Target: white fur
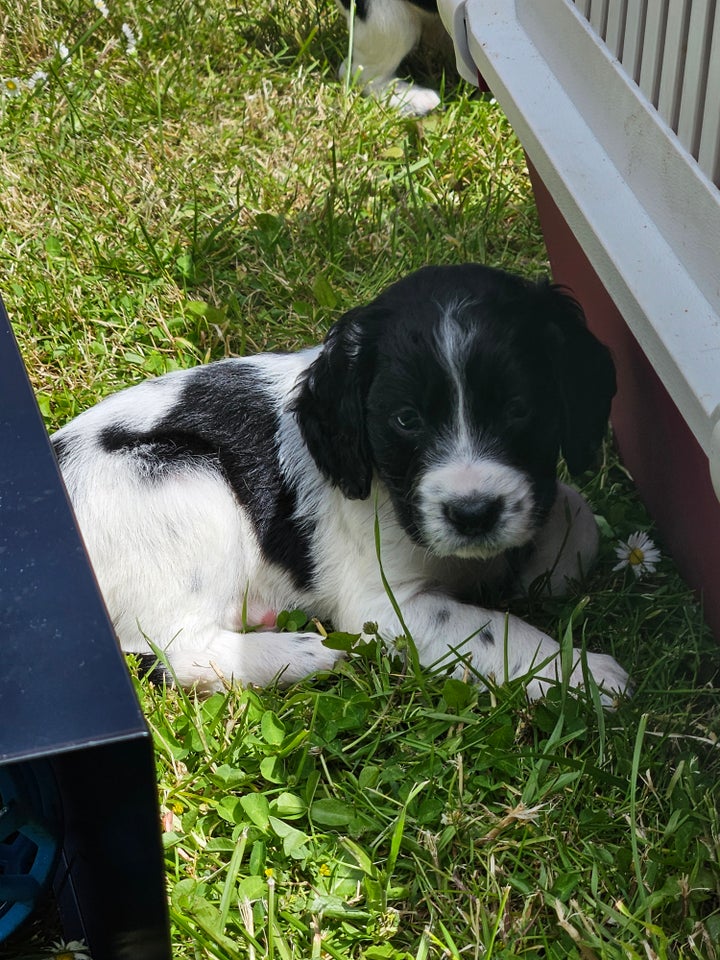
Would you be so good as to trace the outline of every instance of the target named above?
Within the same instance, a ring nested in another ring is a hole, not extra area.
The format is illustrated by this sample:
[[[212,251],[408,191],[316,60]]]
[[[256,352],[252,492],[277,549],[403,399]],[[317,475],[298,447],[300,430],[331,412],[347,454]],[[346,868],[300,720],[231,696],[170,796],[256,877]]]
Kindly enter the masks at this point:
[[[530,484],[523,472],[481,455],[467,458],[453,457],[425,473],[418,486],[422,507],[422,528],[425,539],[438,556],[476,557],[482,559],[493,555],[495,551],[489,543],[479,547],[474,544],[468,545],[466,539],[456,532],[447,519],[446,510],[455,503],[481,496],[488,500],[502,500],[503,506],[497,529],[497,542],[502,541],[506,548],[513,545],[521,546],[527,541],[532,529],[532,502],[530,498]]]
[[[173,412],[186,373],[173,374],[117,394],[77,418],[55,436],[63,442],[63,475],[101,588],[124,651],[148,651],[147,641],[164,651],[179,683],[208,692],[235,681],[265,684],[278,674],[287,682],[333,666],[336,656],[315,633],[277,633],[272,630],[273,615],[299,605],[343,631],[360,632],[366,621],[374,621],[390,644],[405,630],[382,583],[374,531],[378,511],[383,568],[423,664],[451,662],[458,652],[478,675],[500,682],[538,670],[528,689],[529,696],[540,696],[558,673],[557,643],[516,617],[454,600],[449,593],[461,582],[491,577],[494,564],[441,558],[451,537],[438,512],[438,504],[481,488],[505,497],[521,542],[529,524],[528,489],[522,475],[485,455],[463,462],[456,455],[430,468],[420,480],[426,523],[437,544],[432,552],[417,546],[400,526],[384,487],[376,482],[370,498],[351,501],[322,477],[303,442],[296,418],[286,409],[298,378],[318,353],[317,349],[290,356],[264,356],[233,362],[252,365],[265,383],[263,401],[280,413],[278,460],[298,491],[297,516],[312,528],[311,549],[316,566],[312,589],[297,589],[289,573],[263,556],[254,523],[219,472],[209,467],[190,467],[160,480],[149,481],[130,454],[102,450],[98,437],[103,428],[116,423],[148,428]],[[598,540],[590,509],[577,493],[561,485],[555,509],[535,539],[537,568],[525,570],[526,584],[545,569],[552,569],[551,585],[557,591],[592,562]],[[627,675],[612,658],[589,654],[588,666],[609,702],[615,692],[626,689]],[[583,683],[578,651],[571,683]],[[454,669],[460,676],[466,667],[460,662]]]

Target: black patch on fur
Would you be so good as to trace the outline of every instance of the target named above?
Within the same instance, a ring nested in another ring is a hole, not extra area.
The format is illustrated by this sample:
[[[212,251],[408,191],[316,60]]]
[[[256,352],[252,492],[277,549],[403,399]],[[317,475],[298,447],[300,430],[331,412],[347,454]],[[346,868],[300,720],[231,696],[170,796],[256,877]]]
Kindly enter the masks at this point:
[[[67,456],[67,452],[71,448],[72,443],[61,437],[51,437],[51,443],[53,448],[59,465],[63,464]]]
[[[161,480],[175,470],[194,466],[221,471],[239,502],[250,515],[264,556],[289,572],[298,588],[306,588],[312,585],[314,569],[310,548],[311,530],[296,517],[297,498],[295,489],[283,478],[278,461],[278,438],[279,417],[260,375],[250,366],[232,359],[197,368],[188,379],[172,411],[149,432],[134,433],[121,426],[106,428],[99,438],[107,451],[122,450],[133,454],[136,464],[150,480]]]
[[[369,0],[356,0],[355,9],[357,17],[364,21],[367,17],[368,13]],[[349,0],[341,0],[342,3],[345,10],[350,11],[351,5]]]
[[[349,499],[366,499],[370,493],[373,470],[366,423],[368,390],[375,373],[377,332],[388,317],[372,305],[349,310],[330,329],[321,352],[303,377],[292,408],[309,451],[321,473]]]
[[[171,674],[163,663],[152,653],[134,653],[130,655],[138,662],[140,676],[148,678],[152,682],[159,686],[165,685],[169,686],[173,686],[174,682]]]
[[[495,639],[493,634],[491,630],[485,629],[480,632],[479,636],[479,640],[487,646],[493,646],[495,643]]]
[[[606,431],[611,402],[616,390],[615,366],[609,349],[597,339],[587,327],[584,314],[578,302],[563,289],[546,283],[537,285],[536,290],[539,309],[547,322],[547,339],[551,368],[559,386],[563,404],[562,451],[571,474],[578,475],[592,466],[596,452]]]
[[[161,436],[157,430],[149,434],[133,431],[122,425],[114,424],[103,429],[98,436],[102,447],[107,453],[120,452],[132,454],[136,467],[146,480],[161,482],[164,478],[181,469],[200,462],[219,464],[219,460],[215,452],[209,444],[200,438],[190,434],[170,433]]]
[[[412,5],[418,7],[428,12],[437,13],[438,7],[437,0],[407,0]],[[357,0],[355,6],[357,16],[363,20],[367,19],[373,0]],[[351,5],[349,0],[341,0],[345,9],[349,11]],[[382,3],[384,0],[374,0],[377,3]]]
[[[432,13],[437,13],[438,9],[438,5],[437,0],[408,0],[412,5]]]
[[[434,618],[436,627],[440,628],[447,625],[451,617],[451,611],[446,607],[441,607],[435,613]]]

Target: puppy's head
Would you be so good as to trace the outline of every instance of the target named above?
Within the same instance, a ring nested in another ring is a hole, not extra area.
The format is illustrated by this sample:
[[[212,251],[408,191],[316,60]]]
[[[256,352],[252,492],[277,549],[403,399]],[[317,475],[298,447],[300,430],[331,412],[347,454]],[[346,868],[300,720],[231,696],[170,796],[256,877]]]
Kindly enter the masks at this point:
[[[441,556],[486,557],[529,541],[554,499],[557,460],[561,450],[572,474],[588,467],[604,433],[616,382],[610,354],[588,330],[578,303],[547,282],[533,283],[491,268],[470,264],[462,266],[426,267],[387,288],[372,304],[347,312],[330,331],[322,351],[302,383],[295,407],[303,437],[321,472],[349,498],[367,498],[374,475],[389,491],[400,522],[414,540]]]

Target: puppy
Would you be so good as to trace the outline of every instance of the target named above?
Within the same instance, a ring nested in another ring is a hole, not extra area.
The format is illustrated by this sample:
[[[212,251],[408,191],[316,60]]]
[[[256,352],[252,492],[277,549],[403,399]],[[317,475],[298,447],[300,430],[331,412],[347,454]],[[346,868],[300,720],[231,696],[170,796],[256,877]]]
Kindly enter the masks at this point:
[[[483,265],[425,267],[392,285],[368,305],[350,310],[332,327],[323,345],[298,352],[229,359],[144,382],[107,398],[53,435],[54,448],[105,600],[123,650],[149,653],[148,640],[163,651],[176,681],[209,692],[232,682],[266,684],[279,676],[289,682],[331,667],[337,657],[315,633],[273,632],[275,612],[300,606],[342,631],[359,632],[372,620],[389,643],[408,631],[423,665],[442,664],[497,682],[534,673],[527,690],[535,698],[558,678],[558,644],[522,620],[479,605],[488,586],[521,593],[541,575],[556,594],[592,564],[598,536],[591,510],[577,492],[555,481],[560,450],[573,473],[587,468],[603,435],[616,380],[609,353],[586,328],[579,305],[547,282],[533,283]],[[627,674],[610,656],[589,652],[586,664],[608,701],[627,686]],[[583,684],[583,667],[575,650],[571,684]],[[377,557],[376,522],[382,566]]]
[[[431,21],[437,21],[437,0],[356,0],[351,58],[343,63],[339,72],[342,80],[348,71],[357,75],[364,92],[387,103],[403,115],[418,116],[425,115],[440,104],[440,96],[433,90],[399,80],[395,75],[401,62],[419,42],[424,27]],[[337,6],[345,15],[350,29],[351,23],[351,0],[336,0]]]

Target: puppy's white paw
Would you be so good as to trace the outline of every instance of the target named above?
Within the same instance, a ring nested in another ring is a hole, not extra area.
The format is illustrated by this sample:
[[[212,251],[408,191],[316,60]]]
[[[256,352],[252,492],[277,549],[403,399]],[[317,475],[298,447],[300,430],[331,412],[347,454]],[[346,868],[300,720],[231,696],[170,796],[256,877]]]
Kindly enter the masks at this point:
[[[338,660],[345,655],[340,651],[331,649],[323,643],[323,639],[318,633],[289,633],[274,636],[282,637],[285,642],[283,649],[287,651],[287,664],[279,678],[283,684],[293,683],[315,673],[331,670]]]
[[[387,103],[402,115],[407,116],[424,116],[438,107],[441,102],[439,94],[434,90],[396,80],[389,88],[386,98]]]
[[[587,669],[599,689],[601,702],[605,708],[613,708],[617,703],[618,698],[631,693],[631,685],[629,676],[622,666],[610,655],[602,654],[586,653]],[[555,656],[536,673],[527,685],[527,696],[531,701],[546,695],[550,687],[560,682],[560,652]],[[585,682],[581,651],[573,648],[573,667],[570,679],[570,686],[575,689],[583,688]]]
[[[363,76],[363,70],[361,66],[356,72],[356,77],[364,95],[371,97],[385,104],[404,116],[424,116],[439,106],[441,102],[440,96],[436,91],[395,78],[385,79]],[[348,61],[344,60],[338,71],[339,80],[344,81],[348,71]]]
[[[601,699],[604,705],[610,707],[614,706],[618,696],[629,695],[632,691],[632,686],[629,675],[625,670],[612,656],[606,654],[586,653],[588,669],[600,690]],[[582,669],[580,668],[580,679],[582,682]]]
[[[250,684],[264,686],[277,679],[283,684],[293,683],[315,673],[330,670],[343,654],[324,646],[322,637],[316,633],[288,633],[266,632],[237,633],[229,631],[219,631],[196,649],[172,647],[168,650],[168,663],[179,685],[196,689],[199,693],[206,694],[225,689],[233,683]]]

